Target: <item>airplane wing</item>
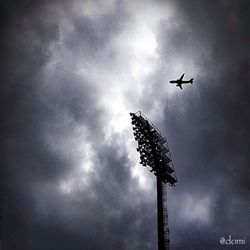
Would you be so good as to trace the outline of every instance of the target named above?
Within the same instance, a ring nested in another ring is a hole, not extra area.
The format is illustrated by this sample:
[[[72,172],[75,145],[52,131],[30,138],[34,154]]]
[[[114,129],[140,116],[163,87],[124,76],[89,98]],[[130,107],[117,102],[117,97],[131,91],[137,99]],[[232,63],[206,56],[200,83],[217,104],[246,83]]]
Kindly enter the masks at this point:
[[[181,80],[182,82],[182,80],[184,76],[184,75],[183,73],[179,80]]]

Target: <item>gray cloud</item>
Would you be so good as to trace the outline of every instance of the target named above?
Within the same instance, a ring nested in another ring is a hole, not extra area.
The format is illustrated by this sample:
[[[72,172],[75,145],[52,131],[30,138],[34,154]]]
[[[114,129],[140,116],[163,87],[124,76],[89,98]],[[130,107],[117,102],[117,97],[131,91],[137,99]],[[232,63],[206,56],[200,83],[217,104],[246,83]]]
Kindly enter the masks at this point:
[[[3,246],[7,249],[125,249],[154,249],[156,245],[156,205],[152,193],[141,187],[140,180],[133,173],[136,167],[129,148],[127,132],[115,132],[114,121],[121,125],[113,108],[117,105],[115,95],[125,103],[126,109],[142,109],[153,118],[168,137],[179,180],[177,187],[169,192],[170,227],[173,249],[219,249],[219,237],[231,234],[248,237],[249,219],[248,211],[249,203],[249,158],[247,152],[249,119],[247,46],[249,41],[245,28],[248,22],[246,10],[250,6],[244,0],[236,3],[220,1],[214,4],[203,1],[156,3],[148,0],[143,8],[139,0],[134,6],[124,1],[109,1],[103,5],[98,1],[74,1],[70,3],[56,1],[39,3],[15,1],[3,4],[1,19],[1,64],[4,69],[1,73],[1,113],[2,117],[1,130],[2,171],[1,184],[3,215]],[[186,76],[197,74],[194,85],[177,92],[165,82],[180,73],[187,68]],[[143,56],[132,50],[137,31],[152,42],[143,46],[153,46],[156,38],[158,59],[145,50]],[[153,68],[152,72],[134,76],[130,71],[131,64],[137,66],[138,62],[144,66]],[[166,16],[160,17],[160,9],[154,10],[158,5],[166,8]],[[155,37],[141,23],[149,23]],[[148,9],[152,10],[152,15],[146,15]]]
[[[42,18],[42,14],[48,15],[47,9],[53,5],[45,5],[39,10],[35,7],[28,13],[22,12],[21,16],[13,17],[14,23],[20,22],[17,28],[11,24],[5,35],[11,39],[3,41],[5,52],[3,60],[5,71],[2,76],[4,83],[1,94],[5,105],[2,110],[3,120],[2,129],[4,137],[1,143],[1,149],[3,153],[3,187],[2,191],[3,223],[3,247],[7,249],[80,249],[84,246],[88,249],[99,249],[104,246],[108,249],[131,249],[133,245],[148,249],[156,243],[149,230],[144,228],[142,221],[154,224],[152,214],[155,207],[149,206],[136,198],[138,182],[131,177],[128,159],[125,152],[117,146],[105,145],[103,141],[105,127],[104,110],[96,104],[100,94],[91,80],[78,77],[74,72],[72,65],[58,63],[57,68],[50,72],[47,66],[53,59],[53,52],[50,47],[60,39],[60,32],[58,22],[62,17],[55,11],[58,16],[48,20]],[[98,57],[98,49],[108,43],[108,37],[119,28],[118,21],[115,28],[111,16],[108,15],[102,19],[103,23],[89,20],[85,18],[73,19],[73,33],[68,33],[66,38],[63,42],[63,47],[68,51],[72,45],[73,56],[77,55],[82,45],[84,59],[89,60],[95,53]],[[76,128],[85,129],[86,136],[82,138],[83,143],[96,144],[96,173],[88,174],[89,186],[85,189],[77,175],[77,147],[74,140],[80,134]],[[77,187],[72,195],[60,194],[60,182],[70,177]],[[99,33],[111,29],[109,33]],[[72,40],[77,43],[69,44]],[[100,24],[105,25],[100,29]],[[120,17],[120,13],[114,13]],[[142,240],[146,236],[148,240]]]
[[[209,195],[215,198],[211,214],[210,224],[205,230],[207,235],[211,234],[213,239],[219,235],[228,234],[248,235],[249,221],[249,215],[245,208],[249,206],[249,177],[249,158],[247,152],[249,135],[248,134],[249,115],[248,108],[248,88],[246,84],[248,77],[247,67],[248,63],[246,43],[248,39],[244,31],[247,26],[247,19],[244,11],[248,5],[243,0],[238,3],[220,1],[215,4],[202,2],[197,3],[196,1],[187,4],[180,2],[178,8],[183,18],[187,30],[178,32],[172,38],[180,53],[186,49],[185,45],[188,44],[187,50],[191,49],[191,55],[197,59],[204,75],[196,79],[198,95],[194,95],[191,91],[175,97],[172,101],[173,109],[166,106],[164,114],[165,119],[162,124],[166,124],[176,164],[181,186],[174,198],[178,195],[182,196],[183,192],[192,193],[199,193],[201,197]],[[211,52],[207,55],[201,53],[197,56],[199,48],[190,46],[190,34],[194,43],[203,42],[203,46]],[[219,248],[218,242],[213,241],[209,249]],[[200,243],[196,242],[191,249],[200,249]],[[185,105],[185,113],[182,112],[181,105]],[[184,222],[180,222],[179,228],[185,226]],[[200,229],[195,230],[195,235]],[[204,236],[200,240],[204,242]]]

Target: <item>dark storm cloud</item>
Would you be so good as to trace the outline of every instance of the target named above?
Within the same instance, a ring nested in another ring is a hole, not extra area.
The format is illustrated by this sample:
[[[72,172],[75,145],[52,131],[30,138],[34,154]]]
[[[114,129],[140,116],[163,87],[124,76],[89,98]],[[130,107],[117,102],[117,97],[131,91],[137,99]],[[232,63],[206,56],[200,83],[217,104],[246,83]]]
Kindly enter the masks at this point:
[[[156,235],[151,233],[151,227],[144,228],[144,223],[155,225],[154,213],[155,207],[137,198],[144,195],[137,190],[138,183],[136,179],[132,179],[127,152],[118,145],[107,145],[103,144],[105,126],[103,126],[105,111],[97,105],[99,93],[90,79],[77,77],[72,68],[71,62],[59,63],[52,73],[48,71],[47,65],[53,60],[53,52],[50,47],[60,39],[60,33],[59,24],[61,11],[70,11],[69,6],[60,4],[57,10],[54,4],[33,5],[27,9],[21,4],[5,4],[6,17],[3,23],[5,36],[1,42],[3,57],[1,58],[4,69],[1,73],[1,98],[2,102],[1,111],[2,118],[1,129],[3,137],[1,141],[2,163],[1,183],[2,187],[3,231],[3,248],[8,250],[21,249],[93,249],[136,249],[140,248],[151,249],[155,246]],[[62,42],[64,47],[77,57],[80,50],[84,60],[88,60],[103,47],[120,27],[124,18],[119,8],[112,15],[108,15],[99,22],[82,17],[69,19],[75,31]],[[74,149],[68,146],[66,139],[74,135],[74,128],[83,125],[87,130],[87,140],[97,144],[95,148],[97,154],[95,159],[97,174],[89,174],[90,185],[87,190],[79,189],[69,196],[58,193],[58,183],[76,171]],[[49,137],[60,149],[51,148]],[[115,144],[116,137],[112,139]]]
[[[70,3],[58,1],[34,3],[34,1],[9,1],[2,3],[1,28],[1,62],[2,66],[1,77],[1,150],[3,214],[4,247],[9,250],[50,249],[156,249],[156,231],[155,204],[147,200],[147,195],[138,188],[138,180],[131,177],[131,163],[126,149],[119,134],[113,133],[109,141],[105,141],[105,131],[111,126],[106,115],[107,111],[98,102],[104,90],[101,82],[97,88],[97,83],[87,75],[80,75],[75,70],[78,60],[83,60],[83,68],[92,63],[97,68],[113,68],[115,55],[102,53],[108,47],[114,35],[126,27],[132,27],[134,17],[124,1],[111,2],[112,7],[108,12],[94,13],[87,15],[75,15]],[[174,249],[199,249],[216,249],[221,234],[238,234],[247,235],[250,221],[247,209],[249,205],[249,159],[247,154],[249,118],[248,100],[249,90],[247,82],[249,78],[246,49],[249,42],[246,30],[248,19],[246,15],[249,4],[244,1],[219,1],[215,4],[203,1],[193,1],[186,3],[177,1],[171,4],[176,5],[177,17],[167,31],[163,23],[157,34],[161,60],[168,64],[172,59],[184,56],[199,65],[204,74],[200,74],[200,80],[195,75],[194,94],[191,89],[171,98],[171,105],[166,105],[161,129],[165,126],[180,183],[169,195],[171,229]],[[197,213],[205,214],[207,201],[211,198],[213,205],[207,207],[209,222],[199,221],[201,216],[192,220],[184,220],[180,212],[180,203],[189,204],[184,198],[186,194],[191,195],[193,203],[201,201],[204,195],[203,207],[194,207]],[[79,143],[94,148],[94,173],[79,172]],[[73,181],[73,191],[69,189],[63,193],[60,186],[67,178]],[[146,95],[151,101],[158,95],[148,86]],[[157,72],[151,81],[161,83],[161,73]],[[148,110],[152,104],[141,99],[140,103]],[[77,130],[84,129],[83,137]],[[178,110],[183,104],[185,112]],[[82,3],[73,1],[80,8]],[[111,52],[116,53],[115,49],[110,48]],[[87,182],[82,184],[82,178]]]
[[[202,249],[207,245],[206,240],[210,239],[212,243],[209,249],[219,248],[218,242],[220,235],[236,234],[249,237],[250,219],[248,209],[250,205],[249,194],[250,173],[249,168],[250,161],[248,151],[250,134],[249,129],[249,80],[249,37],[247,30],[250,17],[246,14],[249,9],[248,1],[218,1],[214,2],[202,1],[189,1],[187,2],[177,2],[178,15],[181,16],[182,25],[178,29],[174,29],[172,35],[167,38],[179,53],[184,55],[188,53],[190,60],[196,60],[200,68],[200,74],[194,76],[196,86],[184,89],[181,94],[172,99],[165,108],[165,116],[164,123],[167,128],[167,132],[179,176],[179,195],[186,193],[215,197],[209,224],[204,230],[207,236],[201,236],[199,241],[190,249]],[[161,53],[167,58],[169,47],[163,47]],[[185,228],[185,222],[179,222],[178,228]],[[191,228],[192,235],[196,234],[200,229]],[[177,249],[182,249],[187,242],[183,238],[183,244]],[[184,105],[185,113],[181,112]],[[208,53],[202,53],[207,49]],[[190,237],[190,241],[196,240]],[[195,94],[194,90],[200,94]]]
[[[19,0],[21,1],[2,1],[1,4],[1,20],[0,18],[1,31],[8,26],[10,20],[15,16],[22,10],[29,6],[30,5],[32,1],[26,0],[28,1]]]
[[[34,223],[30,237],[32,237],[32,249],[42,249],[46,246],[55,249],[81,249],[84,247],[91,249],[99,249],[103,247],[107,249],[136,249],[137,244],[147,249],[151,249],[153,241],[154,244],[155,234],[152,234],[149,228],[144,228],[143,224],[146,223],[154,224],[154,218],[152,215],[155,208],[146,204],[141,204],[137,197],[143,195],[130,188],[134,186],[130,179],[129,170],[128,166],[122,169],[121,166],[127,165],[127,161],[126,156],[118,156],[113,153],[117,150],[117,145],[109,146],[99,152],[101,163],[98,167],[98,172],[100,179],[94,180],[91,186],[91,190],[86,190],[65,198],[51,197],[47,193],[48,198],[53,200],[55,209],[50,211],[46,218],[38,219]],[[57,213],[65,210],[66,214],[61,218]],[[146,235],[147,240],[143,239]],[[61,209],[57,208],[61,205]]]
[[[131,22],[130,18],[132,18],[127,9],[126,5],[122,2],[118,3],[114,3],[113,9],[105,14],[105,13],[101,14],[100,17],[94,18],[87,16],[83,16],[75,17],[72,21],[73,29],[71,30],[69,35],[65,38],[64,43],[66,49],[73,49],[73,52],[77,53],[81,52],[80,55],[87,59],[86,56],[94,57],[109,44],[114,35],[116,31],[122,30],[124,26]]]
[[[24,6],[13,5],[9,12],[4,7],[6,18],[10,19],[9,23],[3,28],[4,34],[1,41],[1,51],[3,55],[1,59],[2,70],[1,73],[1,112],[2,120],[1,127],[2,135],[1,144],[2,164],[1,182],[2,188],[3,230],[3,247],[7,249],[29,249],[28,244],[28,236],[31,232],[29,223],[33,219],[32,206],[32,197],[29,195],[32,191],[32,184],[38,180],[55,178],[56,175],[64,169],[65,163],[65,159],[57,159],[46,147],[43,142],[41,131],[42,121],[47,119],[46,111],[37,98],[36,86],[40,83],[40,71],[49,58],[49,54],[47,48],[48,42],[56,38],[57,33],[57,27],[52,24],[44,28],[40,22],[31,22],[27,20],[29,17],[25,20],[19,16],[19,12]],[[16,13],[19,18],[14,19],[12,12]],[[8,29],[5,28],[9,25]]]

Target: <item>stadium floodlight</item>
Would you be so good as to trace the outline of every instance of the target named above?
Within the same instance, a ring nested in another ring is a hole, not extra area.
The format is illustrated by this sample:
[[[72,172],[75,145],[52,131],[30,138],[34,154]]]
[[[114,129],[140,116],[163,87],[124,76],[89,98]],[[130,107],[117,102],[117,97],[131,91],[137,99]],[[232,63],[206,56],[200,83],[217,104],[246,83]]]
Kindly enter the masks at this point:
[[[134,113],[130,113],[134,133],[134,137],[138,144],[137,150],[140,154],[140,164],[145,167],[149,167],[149,171],[153,173],[156,177],[157,181],[157,207],[158,229],[158,250],[169,250],[170,242],[170,237],[168,223],[168,219],[166,203],[166,183],[174,187],[177,182],[177,180],[174,167],[168,145],[167,140],[155,126],[150,122],[148,118],[140,112]]]

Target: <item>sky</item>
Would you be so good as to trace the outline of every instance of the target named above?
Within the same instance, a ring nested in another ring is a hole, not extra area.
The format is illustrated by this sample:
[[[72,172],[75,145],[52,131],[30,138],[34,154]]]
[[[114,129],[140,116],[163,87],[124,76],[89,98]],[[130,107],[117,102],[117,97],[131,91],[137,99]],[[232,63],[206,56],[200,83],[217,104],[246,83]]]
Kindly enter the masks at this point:
[[[116,250],[152,250],[157,248],[156,199],[156,181],[153,175],[139,164],[139,157],[133,135],[129,112],[142,111],[167,137],[178,180],[176,187],[167,187],[171,250],[234,249],[220,244],[220,237],[239,239],[246,238],[246,244],[237,249],[250,249],[250,162],[249,151],[250,137],[249,36],[249,2],[245,0],[190,1],[170,0],[108,0],[36,1],[26,0],[4,1],[0,3],[0,69],[1,89],[0,93],[1,135],[1,201],[2,217],[1,226],[3,250],[83,250]],[[185,85],[182,90],[167,82],[184,74],[186,79],[194,78],[194,85]]]

